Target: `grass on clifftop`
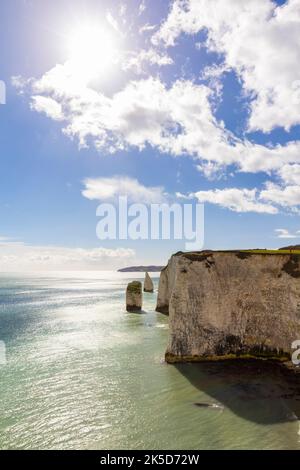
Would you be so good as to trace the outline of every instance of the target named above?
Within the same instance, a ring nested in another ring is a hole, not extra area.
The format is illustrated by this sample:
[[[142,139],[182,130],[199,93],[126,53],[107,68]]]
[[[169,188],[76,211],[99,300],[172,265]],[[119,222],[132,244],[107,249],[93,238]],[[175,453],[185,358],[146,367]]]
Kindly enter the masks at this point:
[[[239,254],[237,253],[259,254],[273,254],[277,255],[286,254],[296,254],[296,255],[300,254],[300,250],[298,249],[247,249],[243,249],[221,250],[207,250],[203,250],[198,252],[178,252],[178,254],[193,254],[191,253],[199,254],[220,253],[234,253]]]
[[[142,289],[142,283],[139,281],[133,281],[129,283],[127,287],[127,290],[133,293],[137,293],[137,294],[141,293]]]
[[[286,249],[281,250],[280,248],[279,250],[273,249],[275,250],[269,249],[252,249],[250,250],[238,250],[241,252],[251,253],[255,253],[260,254],[260,253],[265,254],[300,254],[300,250]]]

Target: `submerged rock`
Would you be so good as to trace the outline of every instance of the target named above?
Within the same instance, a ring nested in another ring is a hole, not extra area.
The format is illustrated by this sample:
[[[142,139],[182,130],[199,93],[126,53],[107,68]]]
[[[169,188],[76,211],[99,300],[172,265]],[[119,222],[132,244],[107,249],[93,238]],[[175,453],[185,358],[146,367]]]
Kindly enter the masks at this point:
[[[224,406],[216,403],[211,403],[195,402],[194,405],[201,408],[211,408],[224,410]]]
[[[153,283],[152,280],[149,275],[147,271],[145,274],[144,287],[144,291],[147,292],[153,293],[154,289]]]
[[[126,294],[126,310],[129,312],[137,312],[141,311],[142,307],[142,283],[138,281],[132,281],[127,285]]]
[[[178,253],[172,256],[166,268],[161,272],[156,310],[170,315],[170,337],[166,355],[166,362],[199,361],[210,361],[239,358],[252,358],[273,359],[281,361],[289,361],[292,353],[292,342],[300,338],[300,255],[245,252],[208,252]]]

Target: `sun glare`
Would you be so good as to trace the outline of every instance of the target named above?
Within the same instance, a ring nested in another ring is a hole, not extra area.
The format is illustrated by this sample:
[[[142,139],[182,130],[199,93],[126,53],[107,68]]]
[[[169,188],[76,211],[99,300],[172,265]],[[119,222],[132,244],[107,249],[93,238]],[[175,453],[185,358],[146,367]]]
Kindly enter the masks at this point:
[[[86,82],[107,73],[110,66],[114,63],[116,56],[116,45],[113,36],[104,27],[88,25],[87,26],[81,27],[72,32],[69,36],[68,47],[68,60],[73,72],[76,76],[78,80]]]

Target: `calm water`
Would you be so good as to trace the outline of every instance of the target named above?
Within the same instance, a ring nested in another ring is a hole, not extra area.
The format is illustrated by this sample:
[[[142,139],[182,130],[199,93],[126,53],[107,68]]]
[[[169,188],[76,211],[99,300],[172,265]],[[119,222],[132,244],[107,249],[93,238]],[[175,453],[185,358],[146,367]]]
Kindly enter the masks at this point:
[[[164,364],[163,358],[168,336],[168,318],[154,311],[156,294],[144,295],[144,315],[126,314],[124,310],[124,291],[130,275],[109,273],[66,273],[30,276],[0,276],[0,340],[5,341],[7,350],[7,364],[0,367],[0,449],[62,449],[66,448],[85,449],[235,449],[243,448],[286,449],[300,449],[299,421],[300,411],[300,397],[297,393],[297,384],[287,381],[276,371],[262,365],[182,365],[177,367]],[[212,407],[195,406],[203,402],[216,405]]]

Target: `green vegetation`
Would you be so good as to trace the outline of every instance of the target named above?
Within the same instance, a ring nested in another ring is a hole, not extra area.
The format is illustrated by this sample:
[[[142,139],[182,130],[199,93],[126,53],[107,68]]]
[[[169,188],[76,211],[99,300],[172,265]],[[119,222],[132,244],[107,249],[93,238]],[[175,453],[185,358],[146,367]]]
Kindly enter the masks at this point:
[[[250,250],[238,250],[241,252],[245,252],[257,254],[300,254],[300,250],[286,249],[278,249],[280,250],[273,249],[275,250],[267,249],[252,249]]]
[[[230,253],[235,254],[241,259],[245,259],[253,255],[259,254],[260,255],[293,255],[297,258],[300,253],[300,249],[238,249],[236,250],[205,250],[197,252],[179,252],[174,255],[177,256],[183,255],[186,258],[192,261],[206,261],[208,257],[216,253],[219,254],[226,254]]]
[[[142,290],[142,286],[141,282],[137,281],[133,281],[129,283],[127,288],[130,292],[140,294]]]
[[[256,354],[246,353],[240,353],[238,354],[230,353],[222,355],[200,356],[194,355],[186,355],[180,356],[167,352],[165,355],[165,359],[167,363],[193,362],[216,362],[232,360],[250,360],[282,362],[290,361],[290,355],[286,354],[281,354],[276,355],[265,353]]]

